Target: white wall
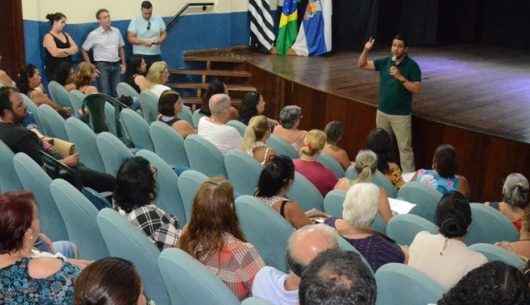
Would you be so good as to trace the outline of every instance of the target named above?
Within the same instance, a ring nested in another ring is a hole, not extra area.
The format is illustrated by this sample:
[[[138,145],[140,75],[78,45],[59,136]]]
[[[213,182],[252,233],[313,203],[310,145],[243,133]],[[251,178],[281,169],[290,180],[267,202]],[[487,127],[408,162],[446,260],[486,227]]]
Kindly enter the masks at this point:
[[[65,14],[68,18],[68,23],[80,23],[95,22],[95,12],[101,8],[107,8],[110,12],[112,19],[117,20],[129,19],[140,14],[140,5],[143,0],[43,0],[22,0],[23,10],[23,19],[28,20],[46,21],[46,14],[59,11]],[[215,3],[214,7],[210,7],[205,13],[221,13],[240,12],[247,11],[248,4],[248,0],[208,0]],[[172,16],[182,7],[189,2],[196,2],[196,0],[152,0],[155,15],[160,15],[164,17]],[[185,14],[203,13],[202,8],[189,8]],[[0,0],[1,1],[12,1],[10,0]]]

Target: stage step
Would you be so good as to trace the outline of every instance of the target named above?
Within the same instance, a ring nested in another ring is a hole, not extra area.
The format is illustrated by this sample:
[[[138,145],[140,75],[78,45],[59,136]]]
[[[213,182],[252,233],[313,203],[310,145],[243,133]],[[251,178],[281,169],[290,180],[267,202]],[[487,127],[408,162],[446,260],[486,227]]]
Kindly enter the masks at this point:
[[[207,89],[208,87],[208,83],[171,83],[173,84],[168,84],[169,87],[176,89]],[[256,91],[256,88],[254,86],[242,84],[226,84],[228,91],[232,91],[247,92]]]
[[[241,64],[245,62],[245,61],[242,57],[228,56],[214,56],[194,55],[188,55],[184,56],[184,61],[191,62],[199,62],[214,63],[212,62],[221,63],[228,63]]]
[[[244,78],[250,78],[251,76],[250,72],[239,70],[212,70],[204,69],[206,70],[183,69],[171,69],[168,71],[172,74],[181,75],[185,75],[208,76],[225,77]]]

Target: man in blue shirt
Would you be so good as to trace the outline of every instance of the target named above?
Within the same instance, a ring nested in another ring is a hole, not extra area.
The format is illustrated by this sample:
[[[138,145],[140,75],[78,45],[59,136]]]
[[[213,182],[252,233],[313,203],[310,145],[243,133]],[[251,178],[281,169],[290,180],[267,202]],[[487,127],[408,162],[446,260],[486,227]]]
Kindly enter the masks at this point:
[[[152,3],[149,1],[143,1],[141,5],[142,16],[132,20],[131,21],[128,28],[128,40],[133,46],[133,54],[143,57],[147,65],[147,70],[154,61],[161,61],[161,45],[166,38],[166,27],[165,23],[161,17],[152,15],[153,9]]]

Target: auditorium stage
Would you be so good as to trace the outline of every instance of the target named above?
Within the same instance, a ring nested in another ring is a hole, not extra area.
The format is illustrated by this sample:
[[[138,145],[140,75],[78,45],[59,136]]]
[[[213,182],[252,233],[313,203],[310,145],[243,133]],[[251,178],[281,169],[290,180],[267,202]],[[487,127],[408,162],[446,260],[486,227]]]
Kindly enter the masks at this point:
[[[499,200],[503,177],[514,170],[530,176],[530,56],[528,52],[492,47],[468,46],[448,46],[446,47],[410,48],[409,53],[419,64],[423,74],[422,93],[414,97],[413,139],[417,167],[430,167],[432,155],[437,145],[447,143],[454,145],[459,155],[460,172],[471,180],[473,200]],[[345,122],[347,130],[343,143],[353,157],[357,150],[363,147],[367,133],[375,126],[375,115],[378,91],[378,73],[360,70],[355,65],[359,52],[340,52],[324,57],[307,57],[265,55],[244,50],[232,52],[246,59],[248,70],[253,74],[252,83],[265,95],[270,114],[277,114],[280,108],[287,104],[297,104],[304,108],[302,128],[323,128],[329,120],[341,120]],[[388,55],[388,50],[372,51],[371,58]]]

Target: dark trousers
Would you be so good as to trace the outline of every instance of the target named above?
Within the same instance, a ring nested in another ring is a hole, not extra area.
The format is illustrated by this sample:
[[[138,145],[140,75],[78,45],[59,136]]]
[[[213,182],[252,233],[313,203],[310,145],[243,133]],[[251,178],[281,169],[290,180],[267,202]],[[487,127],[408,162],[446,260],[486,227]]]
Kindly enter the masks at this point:
[[[146,63],[146,67],[148,71],[149,69],[153,63],[157,61],[161,61],[162,59],[160,55],[145,55],[140,54],[136,55],[139,56],[143,57]]]
[[[110,63],[112,62],[103,62],[95,62],[97,69],[101,72],[97,80],[97,87],[99,92],[106,94],[113,97],[117,96],[116,90],[117,84],[121,81],[121,77],[120,62]]]

